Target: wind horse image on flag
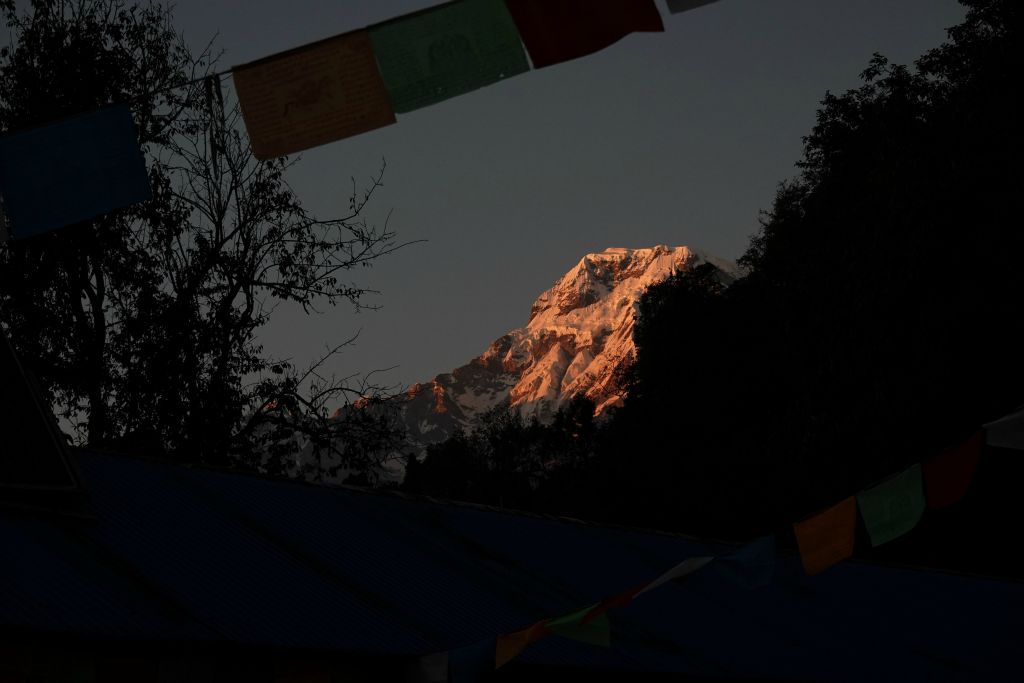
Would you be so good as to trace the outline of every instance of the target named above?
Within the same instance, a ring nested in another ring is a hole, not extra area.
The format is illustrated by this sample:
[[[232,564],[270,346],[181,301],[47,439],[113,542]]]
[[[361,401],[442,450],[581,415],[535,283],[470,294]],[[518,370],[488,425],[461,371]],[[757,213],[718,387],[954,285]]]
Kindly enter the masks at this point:
[[[0,137],[0,192],[7,233],[11,239],[27,238],[91,219],[111,211],[148,200],[151,196],[146,164],[139,147],[135,124],[127,104],[116,104],[31,129],[16,131]]]
[[[261,160],[277,158],[395,123],[395,117],[374,58],[369,35],[365,30],[358,30],[233,68],[233,79],[254,155]]]
[[[376,25],[369,29],[376,55],[395,111],[405,113],[466,93],[529,70],[529,65],[515,24],[503,0],[458,0]]]

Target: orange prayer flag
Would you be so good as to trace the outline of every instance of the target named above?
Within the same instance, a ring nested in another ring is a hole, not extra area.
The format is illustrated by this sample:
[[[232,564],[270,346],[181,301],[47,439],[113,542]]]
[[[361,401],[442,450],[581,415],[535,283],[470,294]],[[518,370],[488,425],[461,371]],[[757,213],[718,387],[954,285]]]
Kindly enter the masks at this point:
[[[812,575],[819,573],[842,560],[852,556],[855,536],[857,507],[855,497],[851,497],[803,522],[794,523],[794,528],[803,565],[807,574]]]
[[[499,636],[496,641],[495,662],[495,669],[499,668],[516,657],[524,651],[530,643],[552,634],[547,628],[543,619],[523,630]]]
[[[958,446],[948,448],[931,460],[923,464],[923,471],[927,506],[932,509],[940,508],[956,503],[966,495],[978,464],[985,441],[985,431],[980,431]]]
[[[235,85],[254,155],[259,159],[272,159],[395,123],[395,116],[374,56],[368,31],[359,30],[233,68]]]

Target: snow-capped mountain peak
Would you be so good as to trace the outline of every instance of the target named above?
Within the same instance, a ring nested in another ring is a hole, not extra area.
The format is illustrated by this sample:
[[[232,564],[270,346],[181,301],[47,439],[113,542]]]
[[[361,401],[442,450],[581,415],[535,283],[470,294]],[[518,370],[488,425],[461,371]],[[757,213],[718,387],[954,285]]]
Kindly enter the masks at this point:
[[[449,437],[458,427],[467,427],[475,416],[500,404],[512,405],[545,421],[574,396],[583,395],[595,402],[598,415],[621,403],[623,390],[618,385],[619,373],[634,359],[633,331],[638,303],[645,289],[678,271],[711,262],[730,280],[740,275],[735,263],[688,248],[659,245],[647,249],[612,248],[587,255],[534,301],[527,324],[496,339],[482,355],[450,373],[438,375],[432,382],[411,386],[402,410],[411,440],[422,447]]]

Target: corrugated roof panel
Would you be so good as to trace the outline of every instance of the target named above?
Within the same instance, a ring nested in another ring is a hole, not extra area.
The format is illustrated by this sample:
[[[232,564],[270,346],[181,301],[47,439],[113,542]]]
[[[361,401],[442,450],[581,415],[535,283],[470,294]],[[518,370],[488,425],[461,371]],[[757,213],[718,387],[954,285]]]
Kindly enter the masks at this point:
[[[161,596],[145,577],[131,575],[117,554],[111,554],[92,540],[91,533],[95,528],[89,521],[44,519],[23,515],[0,514],[0,535],[3,558],[0,568],[0,624],[38,630],[116,637],[208,640],[217,637],[198,621]]]
[[[168,639],[217,640],[246,644],[413,656],[468,644],[576,609],[654,577],[687,557],[728,551],[673,536],[595,526],[426,500],[277,481],[82,452],[79,463],[94,503],[97,521],[84,525],[0,513],[0,538],[6,548],[18,548],[17,561],[0,564],[0,624],[22,628]],[[1017,616],[1024,611],[1024,585],[846,562],[817,577],[804,577],[794,557],[779,562],[777,580],[765,589],[745,590],[727,582],[711,565],[682,584],[668,584],[611,613],[614,646],[607,650],[554,637],[534,645],[521,656],[524,663],[796,679],[858,680],[875,676],[962,680],[995,677],[1017,663]]]
[[[407,628],[395,630],[373,594],[368,596],[323,570],[317,556],[295,553],[291,545],[239,512],[214,488],[197,481],[205,475],[222,476],[168,465],[101,456],[86,456],[86,476],[102,523],[94,531],[95,540],[120,553],[136,569],[151,579],[168,597],[199,617],[210,628],[232,642],[314,648],[337,648],[340,641],[353,650],[377,651],[382,644],[398,639],[389,652],[429,647],[428,642]],[[265,488],[260,504],[281,511],[294,503],[311,512],[282,491]],[[256,479],[244,478],[250,483],[263,483]]]

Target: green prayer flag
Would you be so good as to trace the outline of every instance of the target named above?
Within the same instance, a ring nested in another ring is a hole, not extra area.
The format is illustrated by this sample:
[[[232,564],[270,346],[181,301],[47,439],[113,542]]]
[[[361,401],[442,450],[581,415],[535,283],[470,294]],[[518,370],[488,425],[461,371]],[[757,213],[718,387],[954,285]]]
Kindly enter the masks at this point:
[[[895,539],[913,529],[921,518],[926,506],[923,485],[921,465],[916,464],[907,470],[857,495],[857,500],[865,525],[873,546],[877,546]]]
[[[576,612],[549,620],[545,622],[545,627],[555,634],[578,641],[605,647],[610,646],[610,624],[607,614],[603,613],[582,624],[583,618],[597,605],[593,605]]]
[[[395,112],[405,113],[479,88],[526,71],[530,68],[516,28],[503,0],[458,0],[373,26],[369,29],[375,55]]]

